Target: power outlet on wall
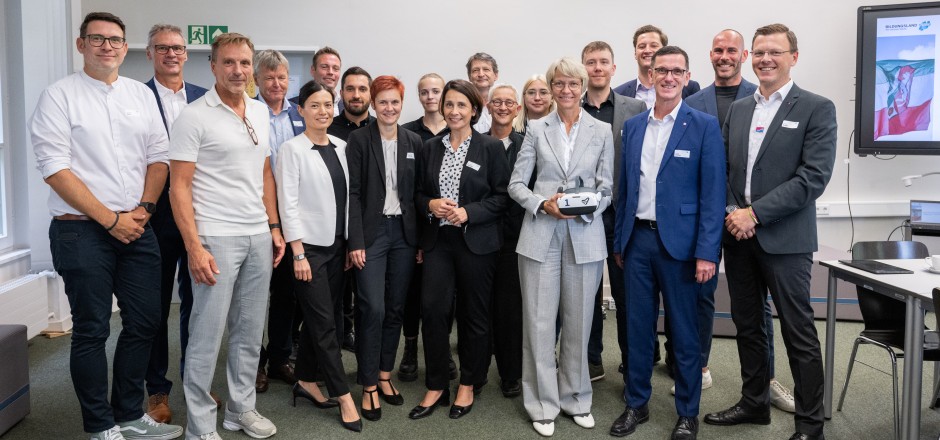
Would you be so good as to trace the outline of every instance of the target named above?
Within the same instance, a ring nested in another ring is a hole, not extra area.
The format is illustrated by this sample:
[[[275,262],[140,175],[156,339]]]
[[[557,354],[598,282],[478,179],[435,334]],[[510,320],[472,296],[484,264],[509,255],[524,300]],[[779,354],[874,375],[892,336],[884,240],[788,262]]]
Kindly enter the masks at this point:
[[[816,212],[817,216],[826,216],[830,215],[830,205],[828,204],[817,204],[816,207]]]

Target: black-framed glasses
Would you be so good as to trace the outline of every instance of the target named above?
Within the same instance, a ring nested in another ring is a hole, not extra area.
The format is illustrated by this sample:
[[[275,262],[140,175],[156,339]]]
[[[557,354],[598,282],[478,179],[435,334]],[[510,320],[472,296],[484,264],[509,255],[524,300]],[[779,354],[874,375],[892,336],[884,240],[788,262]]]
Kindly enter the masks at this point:
[[[256,147],[259,143],[259,141],[255,131],[248,118],[247,117],[243,117],[242,119],[251,138],[251,139]]]
[[[126,41],[127,40],[123,37],[116,36],[108,37],[98,34],[89,34],[84,37],[92,47],[101,47],[107,39],[109,46],[116,49],[123,47]]]
[[[662,67],[658,67],[653,69],[653,70],[657,75],[665,77],[670,73],[675,77],[680,77],[685,74],[688,70],[680,68],[669,69]]]
[[[175,55],[180,55],[186,53],[186,46],[180,45],[153,45],[155,52],[162,55],[167,54],[171,49]]]
[[[760,59],[767,55],[768,55],[772,58],[778,58],[785,54],[792,53],[792,50],[782,51],[778,51],[756,51],[752,52],[752,56],[756,59]]]

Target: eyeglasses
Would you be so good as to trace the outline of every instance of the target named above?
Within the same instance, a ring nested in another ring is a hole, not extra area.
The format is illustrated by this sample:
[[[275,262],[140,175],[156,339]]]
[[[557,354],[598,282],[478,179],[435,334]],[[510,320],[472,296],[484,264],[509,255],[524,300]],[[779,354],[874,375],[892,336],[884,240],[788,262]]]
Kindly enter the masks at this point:
[[[756,59],[760,59],[767,55],[768,55],[772,58],[778,58],[785,54],[792,53],[792,49],[787,51],[756,51],[752,52],[752,56]]]
[[[574,81],[568,82],[558,81],[554,81],[551,85],[555,89],[559,91],[563,91],[566,87],[572,91],[579,91],[583,85],[579,82]]]
[[[253,127],[247,117],[243,117],[242,119],[249,134],[255,146],[257,146],[259,142],[258,138]]]
[[[171,45],[173,46],[165,45],[154,45],[155,52],[162,55],[167,54],[171,49],[175,55],[181,55],[185,53],[187,49],[186,46],[178,45]]]
[[[105,37],[104,35],[96,34],[89,34],[84,37],[92,47],[101,47],[107,39],[109,46],[116,49],[123,47],[126,41],[124,37],[115,36],[109,37]]]
[[[490,102],[493,106],[494,108],[498,108],[504,105],[508,109],[512,109],[518,104],[514,101],[510,100],[491,100]]]
[[[662,67],[658,67],[653,69],[653,70],[657,75],[665,77],[670,73],[675,77],[680,77],[685,74],[689,70],[678,68],[669,69]]]
[[[546,89],[528,89],[525,94],[530,97],[541,96],[546,97],[550,97],[551,95],[550,91]]]

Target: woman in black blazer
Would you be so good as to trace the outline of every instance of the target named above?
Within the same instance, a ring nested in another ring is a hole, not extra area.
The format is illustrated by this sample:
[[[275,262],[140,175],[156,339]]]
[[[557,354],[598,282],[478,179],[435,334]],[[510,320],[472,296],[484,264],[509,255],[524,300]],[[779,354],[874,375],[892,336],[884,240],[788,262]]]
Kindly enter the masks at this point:
[[[421,403],[412,410],[408,417],[418,419],[430,415],[436,406],[449,404],[448,337],[449,314],[457,300],[458,342],[461,374],[460,382],[450,414],[450,418],[458,418],[470,412],[473,402],[473,385],[483,381],[488,350],[488,318],[497,253],[502,243],[501,220],[509,202],[507,187],[510,170],[502,142],[472,129],[482,111],[482,100],[474,86],[466,80],[452,80],[444,86],[442,112],[450,130],[449,134],[431,139],[425,143],[419,155],[416,210],[424,215],[419,246],[424,252],[424,271],[422,302],[423,337],[427,369],[426,384],[428,391]]]
[[[348,139],[347,158],[350,180],[349,202],[348,255],[356,269],[355,274],[358,287],[355,304],[357,345],[358,383],[363,386],[362,415],[369,420],[377,420],[382,416],[376,394],[381,395],[386,402],[393,405],[402,405],[404,400],[390,381],[400,338],[404,305],[411,276],[416,261],[417,229],[414,200],[416,151],[420,148],[421,140],[418,135],[398,125],[404,92],[404,85],[393,76],[381,76],[373,80],[370,90],[377,121],[362,130],[354,130]]]

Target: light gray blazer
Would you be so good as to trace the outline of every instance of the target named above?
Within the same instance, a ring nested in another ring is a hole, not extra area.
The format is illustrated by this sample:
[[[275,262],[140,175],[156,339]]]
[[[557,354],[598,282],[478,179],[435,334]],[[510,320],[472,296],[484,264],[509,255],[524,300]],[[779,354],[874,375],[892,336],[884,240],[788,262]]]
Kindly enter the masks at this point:
[[[524,208],[527,214],[524,218],[516,253],[540,262],[545,262],[553,232],[559,221],[565,221],[573,244],[576,262],[580,264],[602,260],[608,256],[603,221],[594,221],[595,216],[603,212],[610,203],[614,149],[610,125],[595,119],[585,112],[581,112],[581,122],[568,169],[562,169],[562,162],[564,143],[561,132],[564,128],[555,111],[543,118],[531,121],[512,173],[508,190],[511,197]],[[567,220],[559,220],[538,210],[540,204],[558,192],[559,188],[566,189],[576,187],[579,176],[583,181],[583,187],[593,188],[604,195],[595,212]],[[527,187],[533,172],[537,173],[534,188]]]

